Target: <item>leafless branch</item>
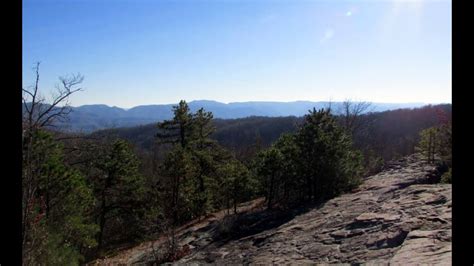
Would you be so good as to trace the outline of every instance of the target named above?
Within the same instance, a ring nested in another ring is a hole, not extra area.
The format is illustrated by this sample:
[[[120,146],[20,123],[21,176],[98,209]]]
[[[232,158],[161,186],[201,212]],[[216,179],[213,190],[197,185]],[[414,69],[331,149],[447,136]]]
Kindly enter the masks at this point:
[[[342,105],[340,112],[343,118],[343,124],[348,133],[352,135],[358,131],[362,125],[360,117],[363,113],[367,112],[372,105],[372,103],[363,101],[355,102],[349,100],[345,100]]]
[[[33,69],[34,69],[36,75],[35,84],[29,89],[22,89],[24,94],[23,101],[25,107],[28,129],[48,127],[53,126],[55,121],[59,120],[63,120],[67,118],[71,111],[68,100],[71,95],[82,90],[78,85],[83,82],[84,78],[81,74],[76,74],[69,77],[59,77],[60,84],[56,86],[57,94],[53,96],[50,104],[45,104],[45,99],[39,96],[39,69],[40,63],[37,63]],[[58,105],[63,104],[62,107]]]

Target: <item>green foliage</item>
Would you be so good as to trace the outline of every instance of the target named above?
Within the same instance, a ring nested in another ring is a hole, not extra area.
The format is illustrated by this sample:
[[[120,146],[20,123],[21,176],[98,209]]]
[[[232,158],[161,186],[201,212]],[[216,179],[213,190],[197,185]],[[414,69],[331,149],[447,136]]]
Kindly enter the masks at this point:
[[[237,211],[237,205],[240,203],[251,199],[255,192],[255,182],[246,166],[237,160],[231,159],[219,167],[218,174],[219,176],[224,177],[219,180],[217,189],[214,194],[216,199],[220,202],[226,204],[221,207],[229,208],[233,208],[235,214]]]
[[[299,131],[292,135],[284,135],[269,149],[258,154],[257,171],[268,203],[268,207],[272,207],[273,203],[287,204],[304,200],[313,200],[318,201],[333,197],[358,185],[362,171],[362,157],[360,153],[352,148],[352,141],[339,126],[327,110],[313,110],[305,116],[305,120]]]
[[[442,175],[441,178],[441,183],[447,183],[451,184],[452,182],[452,168],[448,168],[450,169]]]
[[[450,121],[439,126],[428,128],[420,132],[420,140],[416,148],[416,150],[422,154],[426,158],[429,163],[436,163],[444,165],[450,168],[452,165],[452,125]]]
[[[32,133],[28,149],[28,160],[24,160],[24,179],[28,178],[29,184],[24,184],[24,188],[29,188],[35,183],[34,192],[28,200],[24,201],[26,212],[24,216],[26,241],[24,248],[29,254],[24,254],[24,259],[38,263],[48,262],[54,265],[63,264],[67,258],[68,263],[78,264],[83,258],[80,254],[80,250],[87,250],[97,245],[94,236],[98,229],[89,215],[95,203],[91,188],[87,184],[83,175],[74,169],[67,167],[64,163],[63,147],[53,139],[51,134],[41,130]]]
[[[364,122],[373,122],[368,132],[355,134],[356,146],[364,151],[364,162],[359,151],[354,148],[351,140],[328,110],[313,110],[303,118],[269,118],[255,117],[232,120],[214,120],[211,112],[200,109],[192,113],[184,100],[173,108],[174,118],[158,124],[157,132],[159,152],[142,150],[138,157],[130,144],[120,139],[80,140],[80,145],[54,139],[52,134],[44,131],[24,132],[23,159],[23,174],[24,256],[25,264],[77,265],[96,257],[115,244],[141,239],[165,232],[175,244],[175,228],[191,219],[200,218],[211,212],[224,209],[236,212],[238,204],[260,196],[266,196],[268,207],[285,206],[310,201],[319,201],[328,199],[353,188],[359,184],[364,164],[366,175],[378,171],[386,158],[397,154],[404,155],[411,150],[416,138],[407,133],[434,124],[428,120],[429,114],[422,109],[418,111],[396,111],[359,117]],[[442,176],[442,182],[451,182],[451,125],[445,124],[421,134],[420,148],[426,147],[428,132],[436,132],[436,157],[450,170]],[[399,129],[398,120],[423,112],[419,120],[423,122]],[[239,220],[228,220],[223,225],[223,231],[241,230]],[[144,141],[143,145],[152,145],[152,141]],[[174,246],[171,250],[179,250]],[[220,144],[232,150],[225,149]]]
[[[446,104],[410,109],[401,109],[382,112],[367,113],[360,115],[359,122],[365,126],[353,136],[354,147],[361,150],[365,158],[371,150],[385,162],[392,160],[397,156],[402,157],[414,153],[414,148],[419,139],[419,131],[440,124],[436,111],[441,109],[450,117],[452,105]],[[279,138],[283,133],[294,133],[303,121],[302,117],[287,116],[289,117],[250,117],[234,119],[224,119],[214,118],[212,124],[216,127],[216,131],[210,137],[224,147],[232,151],[240,161],[250,161],[255,155],[256,136],[260,136],[261,148],[267,148]],[[116,134],[122,138],[129,140],[143,150],[151,151],[154,146],[155,136],[159,130],[155,123],[142,126],[102,130],[92,134],[94,136],[106,134]],[[343,117],[337,115],[338,124],[343,125],[344,121]],[[368,161],[364,165],[369,166]]]
[[[438,151],[439,155],[441,159],[447,166],[451,167],[452,165],[452,125],[451,123],[447,123],[442,125],[439,127],[438,138],[439,136],[438,144],[439,142]]]
[[[283,178],[285,169],[284,169],[282,164],[283,160],[283,155],[278,149],[274,148],[269,149],[264,151],[259,154],[259,163],[257,172],[261,179],[261,187],[264,188],[265,193],[268,203],[268,208],[271,208],[275,197],[278,197],[279,191],[281,186],[283,186],[283,182],[281,182]]]
[[[370,176],[380,172],[382,169],[384,165],[384,161],[382,157],[376,154],[373,149],[368,149],[364,154],[364,170],[365,168],[364,176]]]
[[[64,265],[79,266],[84,260],[84,256],[80,253],[78,249],[69,243],[65,242],[61,234],[55,233],[48,233],[47,237],[39,249],[35,251],[36,255],[36,263],[32,263],[34,264],[55,265],[60,266]]]
[[[186,103],[182,100],[179,105],[174,107],[175,117],[171,120],[162,122],[158,125],[160,132],[157,136],[160,143],[169,143],[173,144],[160,168],[161,184],[163,189],[162,197],[168,199],[164,204],[165,217],[171,217],[171,224],[175,226],[193,218],[199,218],[209,212],[217,209],[233,207],[235,212],[237,204],[250,198],[253,194],[254,184],[247,168],[213,140],[209,137],[214,133],[215,129],[212,123],[213,115],[201,108],[195,113],[191,113]],[[170,138],[175,140],[169,142]]]
[[[193,134],[192,126],[193,127],[192,122],[193,118],[189,108],[187,104],[183,99],[177,106],[173,106],[174,119],[168,120],[158,124],[159,131],[156,135],[161,143],[169,143],[174,144],[179,143],[183,149],[186,147],[189,141],[189,137]]]
[[[97,240],[100,248],[104,243],[104,238],[109,239],[109,243],[114,240],[119,241],[120,238],[112,236],[118,236],[129,239],[140,234],[136,231],[141,227],[137,226],[140,222],[140,217],[144,216],[144,196],[146,192],[144,177],[138,172],[139,162],[130,145],[122,140],[118,139],[101,144],[96,152],[97,159],[91,163],[92,170],[91,179],[97,202],[94,214],[95,218],[99,225],[100,229],[98,233]],[[126,232],[116,233],[121,231],[122,228],[128,228]]]
[[[428,163],[434,163],[438,165],[441,171],[447,171],[441,175],[440,183],[452,183],[452,124],[450,120],[445,118],[444,123],[438,126],[425,129],[420,132],[420,140],[416,148],[416,150],[422,154],[426,159]]]
[[[162,184],[163,188],[162,198],[164,206],[165,216],[171,218],[172,220],[171,224],[175,225],[190,219],[192,214],[191,209],[191,200],[187,193],[192,193],[193,188],[188,184],[192,184],[191,179],[195,171],[194,165],[192,162],[191,154],[180,146],[176,145],[168,154],[162,165],[161,170]]]
[[[420,140],[416,149],[418,151],[425,157],[428,163],[431,163],[435,161],[434,157],[436,152],[437,140],[439,139],[438,132],[438,128],[436,127],[433,127],[422,130],[420,133]]]
[[[215,131],[215,127],[212,123],[213,116],[211,112],[206,112],[202,107],[194,114],[192,114],[192,125],[193,129],[192,134],[192,139],[193,143],[197,148],[201,150],[206,147],[208,147],[216,143],[215,141],[210,139],[210,137]]]

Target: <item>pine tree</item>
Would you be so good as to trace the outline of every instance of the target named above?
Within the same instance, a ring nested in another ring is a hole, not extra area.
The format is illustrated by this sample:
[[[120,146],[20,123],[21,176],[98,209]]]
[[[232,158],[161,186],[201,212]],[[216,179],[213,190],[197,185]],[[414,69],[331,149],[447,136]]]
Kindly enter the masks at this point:
[[[193,193],[191,196],[193,207],[193,214],[199,218],[207,212],[210,208],[210,196],[208,190],[208,185],[207,185],[215,172],[215,164],[213,156],[216,144],[216,142],[210,139],[210,135],[216,130],[212,123],[213,116],[211,112],[205,112],[203,108],[200,108],[196,113],[192,115],[193,133],[191,142],[192,146],[190,150],[193,156],[193,160],[196,165],[195,179],[192,185],[193,187]]]
[[[451,182],[452,164],[452,125],[450,121],[448,121],[439,126],[425,129],[420,132],[420,139],[416,147],[416,151],[421,153],[428,163],[433,163],[438,165],[440,170],[446,172],[442,178],[442,182],[449,183]]]
[[[301,160],[294,160],[300,156],[300,149],[296,144],[295,135],[291,134],[284,134],[275,142],[274,147],[278,149],[282,156],[279,167],[281,168],[283,178],[281,183],[282,189],[282,197],[281,195],[282,203],[285,205],[291,204],[293,202],[301,201],[301,193],[297,190],[303,185],[303,181],[300,177],[299,170]]]
[[[165,216],[170,220],[169,224],[174,227],[178,225],[182,222],[191,218],[191,207],[189,193],[189,183],[193,180],[192,178],[195,172],[194,165],[192,162],[192,158],[188,151],[179,145],[175,145],[171,151],[168,154],[161,167],[161,174],[164,191],[163,190],[162,198],[164,205]]]
[[[191,218],[199,218],[208,212],[224,205],[222,201],[232,201],[234,206],[249,194],[246,186],[248,172],[245,166],[239,164],[229,153],[210,138],[215,129],[212,123],[213,116],[211,112],[207,112],[202,108],[194,113],[190,112],[186,103],[182,100],[179,105],[174,107],[174,118],[159,124],[160,132],[157,136],[160,143],[168,143],[172,144],[171,150],[167,155],[161,167],[161,175],[163,186],[165,197],[172,200],[165,207],[167,214],[172,217],[173,227]],[[226,185],[226,190],[221,188]]]
[[[285,205],[303,201],[319,201],[333,197],[358,185],[362,171],[362,157],[359,151],[354,149],[350,138],[338,124],[328,110],[317,111],[313,109],[309,114],[304,117],[304,122],[295,134],[285,134],[267,150],[261,152],[257,161],[257,173],[261,181],[261,187],[267,200],[268,208],[272,207],[274,203]]]
[[[352,146],[352,141],[342,128],[338,126],[334,118],[328,110],[322,110],[316,111],[314,108],[305,118],[304,123],[299,130],[296,137],[296,141],[299,148],[302,162],[301,166],[302,173],[306,180],[307,192],[308,199],[319,200],[332,197],[355,186],[359,182],[359,178],[361,174],[361,162],[362,158],[360,152],[354,150]]]
[[[236,159],[231,159],[219,166],[218,173],[221,177],[218,183],[218,193],[216,193],[216,197],[222,202],[224,207],[230,211],[231,208],[235,215],[237,212],[237,206],[238,204],[250,199],[254,196],[255,192],[256,182],[252,178],[248,168]]]
[[[213,115],[211,112],[207,112],[201,107],[196,113],[192,114],[192,130],[193,128],[192,137],[193,146],[199,150],[202,150],[215,144],[214,140],[210,139],[210,136],[215,132],[215,128],[212,124]]]
[[[173,106],[173,110],[174,116],[172,120],[168,120],[158,123],[159,132],[157,133],[157,137],[160,143],[168,143],[172,144],[179,143],[182,148],[186,148],[190,140],[190,138],[193,134],[193,118],[188,105],[185,100],[181,100],[177,106]]]
[[[78,263],[84,259],[81,253],[93,247],[97,244],[94,238],[98,228],[89,215],[93,208],[94,200],[91,188],[87,184],[83,175],[77,171],[65,165],[62,145],[53,139],[52,134],[39,129],[32,134],[29,150],[29,161],[25,161],[23,165],[24,169],[31,169],[30,175],[35,178],[27,180],[31,183],[23,187],[30,187],[35,184],[33,193],[29,200],[24,202],[25,206],[24,223],[25,238],[23,259],[26,263],[37,264],[45,263],[50,264],[61,264],[61,262]]]
[[[136,223],[138,212],[142,203],[141,201],[144,193],[144,178],[139,174],[138,170],[139,162],[128,143],[122,140],[118,139],[110,143],[106,142],[100,146],[100,150],[97,151],[97,159],[91,164],[94,168],[95,172],[92,177],[93,184],[97,201],[96,219],[100,229],[97,236],[98,246],[99,249],[103,247],[105,236],[108,238],[113,235],[114,230],[121,230],[121,228],[131,228],[127,226]],[[128,230],[130,234],[134,230]],[[109,223],[114,225],[109,226]]]
[[[267,202],[267,206],[269,209],[273,207],[274,202],[277,197],[282,178],[283,172],[282,165],[283,159],[283,155],[277,148],[271,148],[259,154],[260,158],[260,164],[258,168],[258,173],[262,178],[262,187],[264,187],[266,191],[265,195]]]

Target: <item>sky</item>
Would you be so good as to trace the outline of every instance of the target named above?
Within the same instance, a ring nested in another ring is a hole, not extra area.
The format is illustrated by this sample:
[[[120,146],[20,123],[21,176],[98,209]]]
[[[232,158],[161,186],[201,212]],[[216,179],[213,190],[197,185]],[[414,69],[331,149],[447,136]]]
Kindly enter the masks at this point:
[[[390,103],[414,102],[431,103],[451,103],[451,33],[451,1],[443,0],[286,0],[34,0],[23,0],[23,84],[25,88],[33,84],[34,74],[32,68],[36,62],[40,62],[40,89],[47,98],[53,91],[59,77],[79,73],[83,75],[82,91],[73,95],[70,100],[71,105],[100,104],[128,108],[139,105],[175,103],[182,99],[189,101],[206,99],[223,102],[260,101],[340,101],[348,99]]]

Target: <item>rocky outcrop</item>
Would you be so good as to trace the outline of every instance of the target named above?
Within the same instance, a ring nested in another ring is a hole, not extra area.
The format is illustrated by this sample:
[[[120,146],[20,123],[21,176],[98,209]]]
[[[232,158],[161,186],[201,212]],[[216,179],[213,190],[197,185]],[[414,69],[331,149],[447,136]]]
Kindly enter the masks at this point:
[[[186,247],[189,253],[174,263],[181,264],[259,264],[354,263],[364,263],[368,264],[391,263],[404,265],[421,263],[451,265],[451,184],[432,184],[437,176],[435,167],[423,163],[415,154],[392,164],[389,168],[378,174],[367,178],[361,186],[353,192],[342,195],[319,206],[302,211],[297,211],[289,218],[285,216],[277,223],[271,224],[270,215],[265,216],[263,210],[254,212],[255,220],[244,219],[233,221],[238,223],[240,234],[229,237],[222,237],[219,228],[223,223],[219,220],[211,221],[199,228],[184,230],[180,236],[180,244]],[[126,263],[144,263],[151,258],[145,249],[134,261],[127,260]]]

